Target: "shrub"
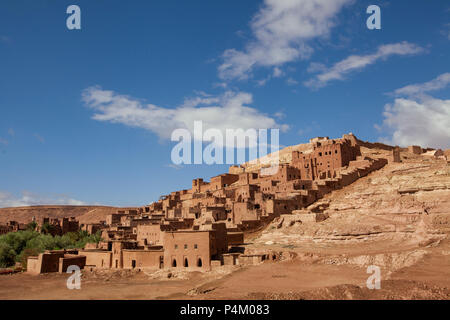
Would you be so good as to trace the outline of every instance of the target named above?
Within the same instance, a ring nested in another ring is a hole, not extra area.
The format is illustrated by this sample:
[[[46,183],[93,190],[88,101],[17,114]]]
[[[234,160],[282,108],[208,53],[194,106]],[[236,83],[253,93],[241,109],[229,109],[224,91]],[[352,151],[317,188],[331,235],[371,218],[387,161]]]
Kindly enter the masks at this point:
[[[0,236],[0,267],[5,267],[13,265],[16,262],[21,262],[25,269],[28,256],[36,255],[47,250],[71,249],[84,247],[88,243],[98,243],[101,239],[101,233],[100,231],[93,235],[90,235],[84,231],[74,232],[68,233],[62,236],[53,236],[50,234],[45,234],[30,230],[13,232]]]
[[[8,244],[4,243],[0,243],[0,268],[4,268],[15,265],[15,257],[16,253]]]
[[[42,251],[37,248],[26,248],[16,257],[16,261],[21,263],[23,268],[26,269],[27,267],[27,261],[29,256],[36,256]]]

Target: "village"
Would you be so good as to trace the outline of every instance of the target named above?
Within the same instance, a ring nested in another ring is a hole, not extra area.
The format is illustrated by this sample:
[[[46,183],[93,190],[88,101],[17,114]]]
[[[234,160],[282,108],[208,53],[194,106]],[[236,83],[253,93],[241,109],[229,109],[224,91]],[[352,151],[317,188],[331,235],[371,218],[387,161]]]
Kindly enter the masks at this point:
[[[91,234],[101,232],[102,240],[98,243],[88,243],[83,249],[45,251],[37,256],[28,256],[27,271],[32,274],[56,272],[66,272],[70,265],[103,269],[168,269],[206,271],[225,265],[240,265],[257,264],[264,261],[277,261],[280,257],[275,252],[267,252],[255,254],[246,252],[245,234],[262,228],[281,215],[299,214],[303,222],[319,222],[327,219],[326,214],[304,210],[308,206],[320,199],[326,194],[346,186],[391,162],[401,162],[400,152],[409,152],[415,154],[429,153],[438,156],[443,151],[412,146],[405,148],[393,147],[377,143],[373,144],[359,140],[352,134],[346,134],[340,139],[331,139],[324,137],[314,138],[300,150],[295,150],[282,154],[278,168],[273,175],[261,174],[268,164],[257,166],[254,162],[230,167],[229,172],[213,177],[207,182],[201,178],[193,179],[191,189],[173,192],[146,206],[133,208],[122,208],[107,216],[105,221],[80,225],[75,218],[53,219],[45,218],[37,224],[37,230],[45,224],[51,225],[53,234],[63,234],[81,229]],[[361,147],[386,149],[389,156],[375,155],[371,157],[361,155]],[[13,221],[0,228],[3,233],[22,230],[25,226]]]

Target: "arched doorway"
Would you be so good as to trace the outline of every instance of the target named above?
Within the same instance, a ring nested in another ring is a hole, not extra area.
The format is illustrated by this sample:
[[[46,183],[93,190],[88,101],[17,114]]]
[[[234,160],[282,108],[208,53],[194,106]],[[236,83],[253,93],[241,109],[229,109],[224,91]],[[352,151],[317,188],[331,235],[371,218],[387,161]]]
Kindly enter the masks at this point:
[[[172,267],[176,267],[177,265],[176,259],[173,259],[172,263]]]
[[[188,267],[188,260],[186,257],[184,260],[184,267]]]
[[[202,262],[201,258],[198,258],[197,265],[197,267],[202,267]]]

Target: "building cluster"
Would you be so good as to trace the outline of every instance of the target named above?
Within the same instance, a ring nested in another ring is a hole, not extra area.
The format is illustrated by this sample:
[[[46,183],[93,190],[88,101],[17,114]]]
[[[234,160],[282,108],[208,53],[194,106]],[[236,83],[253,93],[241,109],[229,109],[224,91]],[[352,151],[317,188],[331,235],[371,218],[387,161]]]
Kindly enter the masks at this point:
[[[26,224],[17,222],[18,221],[10,221],[3,225],[0,224],[0,235],[9,233],[10,232],[15,232],[19,231],[26,230],[27,226]]]
[[[51,218],[45,217],[38,223],[36,227],[38,231],[47,233],[53,235],[53,236],[58,235],[60,236],[70,232],[79,232],[79,223],[75,217],[65,218],[60,220],[56,218]]]
[[[70,232],[78,232],[80,228],[79,227],[79,223],[75,217],[65,218],[61,220],[55,218],[43,217],[38,223],[33,216],[32,222],[35,222],[34,230],[39,232],[51,234],[53,236],[58,235],[60,236]],[[0,225],[0,235],[12,232],[22,231],[26,230],[30,228],[30,224],[20,223],[16,221],[9,221],[4,225]]]
[[[146,206],[135,208],[124,208],[108,216],[104,222],[83,225],[82,229],[92,233],[102,230],[102,241],[98,244],[90,244],[76,254],[86,258],[81,262],[93,267],[118,269],[175,268],[190,270],[207,270],[225,264],[240,264],[269,259],[273,255],[245,255],[244,232],[260,228],[269,223],[275,218],[306,207],[330,192],[350,184],[359,178],[381,168],[389,162],[400,162],[400,148],[389,147],[390,153],[388,157],[371,158],[362,156],[360,150],[361,143],[351,133],[339,139],[320,138],[310,139],[310,149],[302,151],[293,150],[290,161],[285,163],[280,163],[277,169],[268,174],[266,168],[250,169],[244,165],[230,167],[229,173],[222,174],[214,177],[208,182],[200,178],[192,180],[192,188],[173,192]],[[28,271],[36,273],[46,272],[45,258],[33,257]],[[53,252],[59,256],[60,265],[57,269],[64,271],[65,260],[74,259],[73,255],[62,252]],[[51,270],[56,270],[56,265],[52,264]],[[47,257],[47,261],[54,261]]]

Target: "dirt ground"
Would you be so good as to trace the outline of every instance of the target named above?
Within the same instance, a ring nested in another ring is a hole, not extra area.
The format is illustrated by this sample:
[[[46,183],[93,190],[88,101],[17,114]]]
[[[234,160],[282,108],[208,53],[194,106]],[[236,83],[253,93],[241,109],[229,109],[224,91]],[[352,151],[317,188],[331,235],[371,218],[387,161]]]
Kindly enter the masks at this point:
[[[367,247],[341,246],[341,250],[334,248],[333,255],[319,253],[311,255],[300,249],[289,251],[297,256],[292,259],[278,262],[268,262],[253,266],[237,267],[223,266],[213,271],[204,273],[197,272],[141,271],[95,271],[83,270],[81,290],[67,290],[66,282],[69,274],[55,274],[31,275],[24,273],[0,276],[0,299],[101,299],[264,299],[450,299],[450,242],[447,238],[438,245],[420,249],[422,254],[412,263],[405,259],[401,262],[406,265],[386,266],[381,269],[381,290],[369,290],[366,286],[366,281],[369,276],[365,265],[348,261],[344,263],[335,258],[344,255],[358,256],[367,252]]]

